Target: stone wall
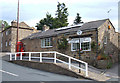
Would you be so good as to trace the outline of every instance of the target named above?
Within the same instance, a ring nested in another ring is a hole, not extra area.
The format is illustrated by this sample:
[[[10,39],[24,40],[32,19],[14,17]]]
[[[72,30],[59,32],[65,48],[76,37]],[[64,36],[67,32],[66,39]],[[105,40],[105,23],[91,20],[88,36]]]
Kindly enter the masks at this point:
[[[9,28],[4,31],[3,30],[3,34],[2,43],[3,41],[2,46],[3,44],[2,51],[5,52],[15,52],[16,50],[16,40],[17,28],[9,27],[11,28]],[[18,37],[19,41],[24,38],[33,33],[33,30],[31,29],[19,28],[19,39]],[[8,32],[8,35],[6,35],[6,32]],[[7,45],[6,47],[6,43],[7,41]],[[10,32],[10,33],[9,34],[9,32]]]
[[[1,44],[2,40],[2,34],[0,30],[0,53],[2,50]]]
[[[113,26],[108,19],[103,25],[99,27],[98,32],[98,41],[100,45],[99,47],[100,47],[101,52],[103,52],[107,55],[112,55],[113,59],[114,57],[114,62],[119,60],[117,60],[118,54],[118,33],[115,32],[115,28]],[[105,44],[104,40],[105,42],[105,37],[107,37],[107,43]],[[110,26],[110,29],[107,27]]]
[[[5,52],[10,52],[11,50],[11,45],[9,45],[10,41],[11,41],[11,28],[8,29],[2,32],[3,35],[2,40],[2,51]],[[7,32],[9,32],[10,30],[10,33]],[[5,34],[8,33],[7,35]]]
[[[11,24],[11,26],[6,29],[2,31],[3,35],[2,42],[2,51],[5,52],[15,52],[16,50],[16,45],[17,31],[17,22],[16,21],[12,21]],[[19,30],[18,35],[19,33],[18,37],[18,41],[19,41],[24,38],[27,37],[27,36],[32,34],[33,33],[37,32],[37,30],[33,27],[28,26],[25,22],[20,22],[19,25]],[[7,31],[7,36],[6,34]],[[0,44],[1,45],[1,41]],[[1,46],[0,47],[1,49]]]
[[[52,38],[52,45],[54,46],[47,48],[41,48],[41,39],[37,38],[31,39],[26,39],[21,41],[23,42],[24,46],[26,52],[36,52],[51,51],[55,51],[66,54],[70,56],[78,58],[78,53],[75,51],[71,51],[71,43],[68,43],[68,48],[65,50],[58,50],[57,41],[60,37],[64,35],[66,38],[67,39],[72,40],[68,37],[70,36],[74,36],[78,34],[74,33],[75,34],[67,34],[69,35],[61,34],[57,35],[59,36],[53,37]],[[82,35],[93,34],[92,37],[91,35],[92,41],[91,42],[95,41],[96,43],[96,31],[86,31],[88,32],[83,32]],[[92,57],[96,55],[96,54],[90,51],[86,51],[84,55],[83,53],[84,56],[86,54],[91,57],[92,55]]]
[[[56,64],[50,63],[46,63],[42,62],[42,63],[35,61],[26,61],[24,60],[20,61],[22,60],[19,60],[15,61],[10,61],[10,62],[23,66],[31,68],[40,70],[54,73],[58,74],[65,75],[77,78],[82,79],[87,79],[91,80],[91,79],[83,76],[75,72],[63,67],[59,66]]]
[[[120,51],[120,33],[118,33],[118,47]]]
[[[12,28],[12,32],[11,35],[12,33],[11,41],[12,39],[11,46],[11,52],[15,52],[16,50],[16,39],[17,33],[16,35],[17,32],[17,28]],[[19,41],[24,38],[31,34],[32,34],[33,30],[25,29],[19,29],[19,33],[18,38]]]
[[[119,60],[120,62],[120,33],[118,33],[118,45],[119,51],[118,49],[119,53],[118,51]]]

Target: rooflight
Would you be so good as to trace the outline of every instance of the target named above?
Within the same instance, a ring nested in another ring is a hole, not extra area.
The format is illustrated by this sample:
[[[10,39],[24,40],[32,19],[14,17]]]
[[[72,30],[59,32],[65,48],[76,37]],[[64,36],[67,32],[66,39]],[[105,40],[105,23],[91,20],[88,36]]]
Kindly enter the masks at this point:
[[[56,29],[57,31],[62,30],[68,29],[79,26],[81,27],[83,24],[77,24],[79,25],[75,25],[64,27],[63,27]]]

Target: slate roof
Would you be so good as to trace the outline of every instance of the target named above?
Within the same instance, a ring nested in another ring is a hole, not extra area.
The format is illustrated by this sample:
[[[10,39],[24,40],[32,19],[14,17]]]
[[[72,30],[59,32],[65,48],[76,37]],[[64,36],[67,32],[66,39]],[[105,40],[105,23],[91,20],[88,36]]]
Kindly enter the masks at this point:
[[[84,24],[81,28],[81,30],[85,30],[90,29],[98,28],[107,20],[109,19],[103,19],[105,20],[100,20],[88,22]]]
[[[62,27],[64,28],[62,31],[62,28],[57,30],[58,29],[52,29],[45,31],[34,33],[31,35],[23,39],[24,40],[25,39],[29,39],[40,38],[44,38],[48,37],[57,36],[58,34],[67,33],[76,33],[79,29],[83,31],[87,30],[91,30],[97,28],[98,28],[107,20],[109,19],[105,19],[101,20],[93,21],[85,23],[81,26],[82,25],[77,25],[66,27]]]

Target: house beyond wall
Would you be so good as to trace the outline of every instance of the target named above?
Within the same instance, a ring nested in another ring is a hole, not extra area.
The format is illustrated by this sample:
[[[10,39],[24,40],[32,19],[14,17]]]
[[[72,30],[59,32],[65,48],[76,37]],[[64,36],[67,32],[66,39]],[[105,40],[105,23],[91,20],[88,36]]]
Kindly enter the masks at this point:
[[[10,27],[6,29],[1,32],[2,36],[2,40],[1,45],[3,46],[0,47],[2,50],[2,52],[15,52],[16,50],[16,44],[17,30],[17,22],[16,21],[12,21],[11,24],[11,26]],[[35,29],[32,28],[27,25],[26,23],[22,22],[20,23],[19,24],[19,38],[18,36],[19,41],[24,38],[30,35],[35,32]]]

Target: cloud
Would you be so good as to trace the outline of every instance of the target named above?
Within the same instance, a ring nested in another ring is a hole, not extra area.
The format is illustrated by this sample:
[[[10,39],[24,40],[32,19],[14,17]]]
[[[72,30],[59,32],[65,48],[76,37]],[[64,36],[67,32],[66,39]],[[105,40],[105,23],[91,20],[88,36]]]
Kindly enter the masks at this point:
[[[33,27],[37,26],[36,25],[36,23],[37,23],[41,20],[39,19],[30,19],[32,20],[28,20],[24,21],[30,26]],[[33,25],[34,25],[35,26],[33,26]]]
[[[118,1],[120,0],[20,0],[20,21],[24,21],[28,23],[28,25],[33,26],[35,26],[37,22],[39,22],[40,19],[44,18],[47,12],[49,12],[53,17],[55,16],[55,12],[57,9],[56,4],[57,6],[57,2],[64,3],[65,3],[68,8],[69,15],[68,20],[69,23],[72,24],[76,16],[76,13],[80,13],[80,17],[81,16],[83,21],[85,22],[95,20],[103,19],[108,17],[107,11],[110,9],[112,9],[112,10],[109,15],[109,16],[111,20],[115,26],[116,28],[117,23],[116,23],[118,19],[117,15],[118,9],[117,11]],[[19,0],[1,0],[0,5],[0,19],[7,20],[9,22],[13,20],[16,20],[17,12],[17,1]]]
[[[112,23],[115,28],[115,29],[118,33],[118,20],[116,20],[110,19]]]

